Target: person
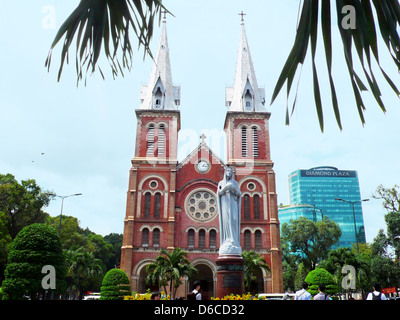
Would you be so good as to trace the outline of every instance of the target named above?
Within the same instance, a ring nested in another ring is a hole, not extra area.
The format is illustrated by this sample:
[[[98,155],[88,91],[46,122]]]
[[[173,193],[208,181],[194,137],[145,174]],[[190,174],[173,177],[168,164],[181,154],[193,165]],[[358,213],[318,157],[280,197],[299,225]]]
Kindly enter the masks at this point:
[[[303,282],[301,290],[296,291],[294,300],[311,300],[311,294],[307,291],[308,287],[308,283],[307,282]]]
[[[159,292],[153,292],[151,295],[151,300],[160,300],[161,298],[161,293]]]
[[[318,288],[319,293],[314,296],[314,300],[330,300],[328,295],[327,295],[324,293],[325,289],[326,288],[324,284],[320,284]]]
[[[201,282],[198,280],[196,280],[193,285],[193,291],[188,296],[188,300],[202,300],[202,296],[200,292]]]
[[[373,291],[368,294],[367,299],[368,300],[386,300],[386,296],[382,293],[381,292],[381,287],[379,283],[375,283],[373,287]]]

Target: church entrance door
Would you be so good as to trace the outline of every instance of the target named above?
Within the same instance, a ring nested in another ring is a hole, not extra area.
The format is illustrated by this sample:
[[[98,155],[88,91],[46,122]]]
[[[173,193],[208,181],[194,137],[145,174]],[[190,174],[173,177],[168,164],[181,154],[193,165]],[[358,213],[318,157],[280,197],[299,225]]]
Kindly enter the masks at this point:
[[[194,273],[190,279],[190,291],[192,290],[192,286],[194,282],[194,281],[199,280],[201,281],[201,288],[200,290],[202,294],[202,299],[205,300],[210,300],[214,295],[214,281],[213,272],[209,266],[208,265],[199,263],[195,265],[195,268],[197,268],[199,272],[198,273]]]

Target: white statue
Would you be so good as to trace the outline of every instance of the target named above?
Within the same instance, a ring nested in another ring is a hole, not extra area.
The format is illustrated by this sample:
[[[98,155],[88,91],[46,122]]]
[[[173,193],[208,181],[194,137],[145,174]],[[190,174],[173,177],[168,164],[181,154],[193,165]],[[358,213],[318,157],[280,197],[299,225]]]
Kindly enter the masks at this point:
[[[240,231],[241,209],[241,194],[238,183],[234,180],[232,168],[227,167],[225,171],[224,179],[219,182],[217,191],[219,215],[220,231],[220,242],[219,255],[230,255],[241,256],[242,252],[240,244]]]

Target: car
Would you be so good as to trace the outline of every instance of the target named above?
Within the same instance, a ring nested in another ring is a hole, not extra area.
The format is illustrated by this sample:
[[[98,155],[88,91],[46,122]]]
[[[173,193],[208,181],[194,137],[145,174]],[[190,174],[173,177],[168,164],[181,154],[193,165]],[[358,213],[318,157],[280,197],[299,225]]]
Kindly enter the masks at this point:
[[[267,300],[293,300],[295,295],[294,293],[274,293],[272,294],[262,293],[257,295],[259,296],[257,297]]]
[[[84,296],[83,300],[99,300],[100,298],[100,294],[95,294],[95,293],[90,295]]]

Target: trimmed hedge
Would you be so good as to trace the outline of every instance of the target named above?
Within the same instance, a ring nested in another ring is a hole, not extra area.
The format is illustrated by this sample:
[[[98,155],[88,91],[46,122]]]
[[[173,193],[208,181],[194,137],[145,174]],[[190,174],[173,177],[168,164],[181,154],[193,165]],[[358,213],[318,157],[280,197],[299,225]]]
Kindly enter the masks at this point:
[[[64,278],[66,271],[65,262],[60,239],[57,231],[53,228],[45,224],[36,223],[25,227],[17,234],[12,244],[11,250],[8,256],[8,263],[4,273],[5,279],[2,284],[3,295],[3,299],[17,300],[24,299],[26,295],[33,299],[38,299],[39,295],[43,295],[45,291],[42,287],[42,280],[45,275],[42,271],[43,266],[50,265],[54,267],[56,272],[56,292],[64,292],[66,285]]]
[[[338,290],[334,277],[326,270],[322,268],[317,268],[309,273],[306,278],[305,281],[309,284],[308,289],[307,291],[312,295],[316,295],[319,291],[318,292],[318,287],[320,284],[324,284],[326,288],[325,293],[329,295],[335,294],[339,291]]]
[[[103,279],[100,294],[100,300],[123,300],[125,296],[131,295],[130,288],[129,278],[123,270],[119,269],[110,269],[107,273]]]

